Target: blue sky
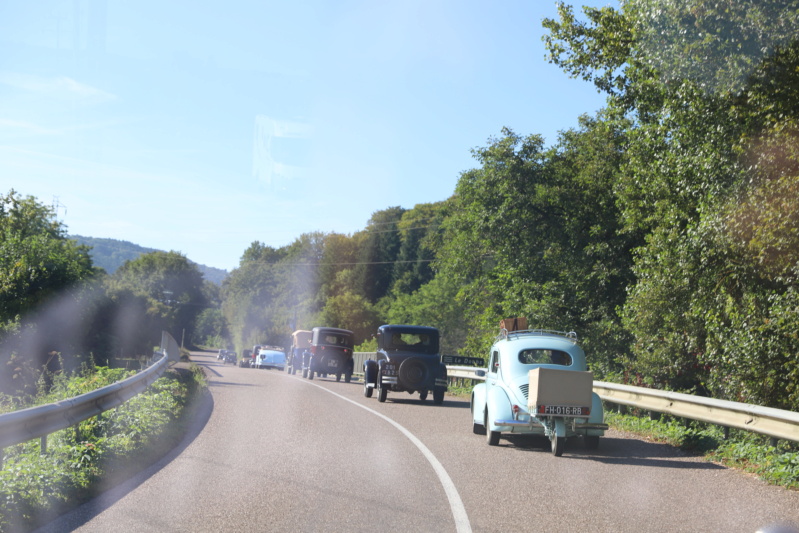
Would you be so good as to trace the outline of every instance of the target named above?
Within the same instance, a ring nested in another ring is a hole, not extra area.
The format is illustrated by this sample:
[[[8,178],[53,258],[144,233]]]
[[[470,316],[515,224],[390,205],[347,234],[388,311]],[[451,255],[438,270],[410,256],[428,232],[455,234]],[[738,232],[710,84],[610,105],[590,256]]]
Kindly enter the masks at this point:
[[[35,196],[42,203],[54,205],[69,233],[126,240],[146,247],[179,251],[197,263],[231,270],[253,240],[279,247],[310,231],[352,233],[364,228],[372,213],[395,205],[406,207],[447,199],[453,192],[460,173],[476,166],[470,152],[506,126],[521,134],[539,133],[552,145],[559,131],[576,126],[578,115],[597,111],[605,101],[589,83],[571,79],[544,58],[541,19],[556,16],[555,2],[547,0],[409,0],[382,2],[371,0],[313,1],[3,0],[0,4],[0,190]],[[578,2],[590,6],[619,5],[608,0]]]

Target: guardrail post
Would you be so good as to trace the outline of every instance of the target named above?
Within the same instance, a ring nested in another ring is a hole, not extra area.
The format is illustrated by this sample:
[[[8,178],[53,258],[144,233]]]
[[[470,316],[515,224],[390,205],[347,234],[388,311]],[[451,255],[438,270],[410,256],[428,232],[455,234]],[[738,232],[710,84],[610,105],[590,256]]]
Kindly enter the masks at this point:
[[[778,444],[778,439],[775,437],[771,437],[769,441],[770,445],[776,449]]]
[[[728,426],[724,426],[723,429],[723,437],[725,441],[730,439],[730,429]]]
[[[40,438],[40,454],[45,454],[47,451],[47,435],[45,435]]]
[[[621,404],[617,404],[617,413],[623,415],[627,413],[627,409],[625,405]]]

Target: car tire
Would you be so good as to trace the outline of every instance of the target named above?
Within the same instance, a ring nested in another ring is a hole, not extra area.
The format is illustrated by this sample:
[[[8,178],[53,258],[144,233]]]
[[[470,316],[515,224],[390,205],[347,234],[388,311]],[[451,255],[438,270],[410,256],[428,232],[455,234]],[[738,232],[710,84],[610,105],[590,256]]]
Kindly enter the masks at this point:
[[[484,418],[484,425],[487,445],[492,446],[496,446],[499,444],[500,436],[500,432],[495,431],[491,431],[488,421],[488,414],[487,409]]]
[[[566,438],[562,437],[554,436],[554,435],[550,438],[551,444],[551,449],[554,456],[558,457],[562,456],[565,446],[565,442]]]
[[[302,378],[307,378],[308,371],[306,370],[308,369],[303,369],[302,372]]]
[[[314,370],[310,369],[308,371],[308,376],[307,376],[309,380],[313,380],[314,378]]]
[[[382,377],[378,376],[378,401],[382,403],[386,401],[387,397],[387,389],[381,382],[381,378]]]
[[[473,433],[477,435],[484,435],[486,434],[486,430],[485,426],[481,425],[478,423],[473,421]]]
[[[442,388],[436,387],[433,391],[433,403],[436,405],[442,405],[444,400],[445,392],[446,391]]]
[[[600,436],[592,436],[588,435],[584,437],[584,442],[586,449],[591,450],[595,450],[599,447],[599,442]]]
[[[373,394],[374,389],[373,388],[368,386],[368,382],[364,379],[364,396],[367,398],[371,398]]]
[[[339,373],[337,374],[336,375],[336,382],[340,382],[341,380],[341,374]]]
[[[419,391],[419,397],[420,401],[424,402],[427,399],[428,395],[428,390],[426,389],[422,389],[424,390]]]
[[[428,365],[421,359],[417,357],[410,357],[401,362],[399,369],[399,383],[410,389],[415,389],[426,385],[429,380],[429,372]]]

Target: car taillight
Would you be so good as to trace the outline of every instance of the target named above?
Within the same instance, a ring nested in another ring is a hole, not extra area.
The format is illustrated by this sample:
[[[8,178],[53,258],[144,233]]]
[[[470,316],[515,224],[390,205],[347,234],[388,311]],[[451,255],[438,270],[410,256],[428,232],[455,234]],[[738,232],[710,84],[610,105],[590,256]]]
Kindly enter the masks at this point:
[[[512,408],[514,414],[516,414],[520,411],[520,407],[519,406],[514,404]]]

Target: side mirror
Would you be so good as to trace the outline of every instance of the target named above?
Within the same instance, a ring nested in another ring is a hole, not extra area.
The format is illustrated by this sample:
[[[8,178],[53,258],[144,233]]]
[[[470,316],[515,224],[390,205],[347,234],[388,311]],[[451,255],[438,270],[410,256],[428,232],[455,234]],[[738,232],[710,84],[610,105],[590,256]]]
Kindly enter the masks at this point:
[[[479,369],[475,371],[475,375],[478,377],[483,377],[483,379],[486,375],[486,371],[482,369]]]

